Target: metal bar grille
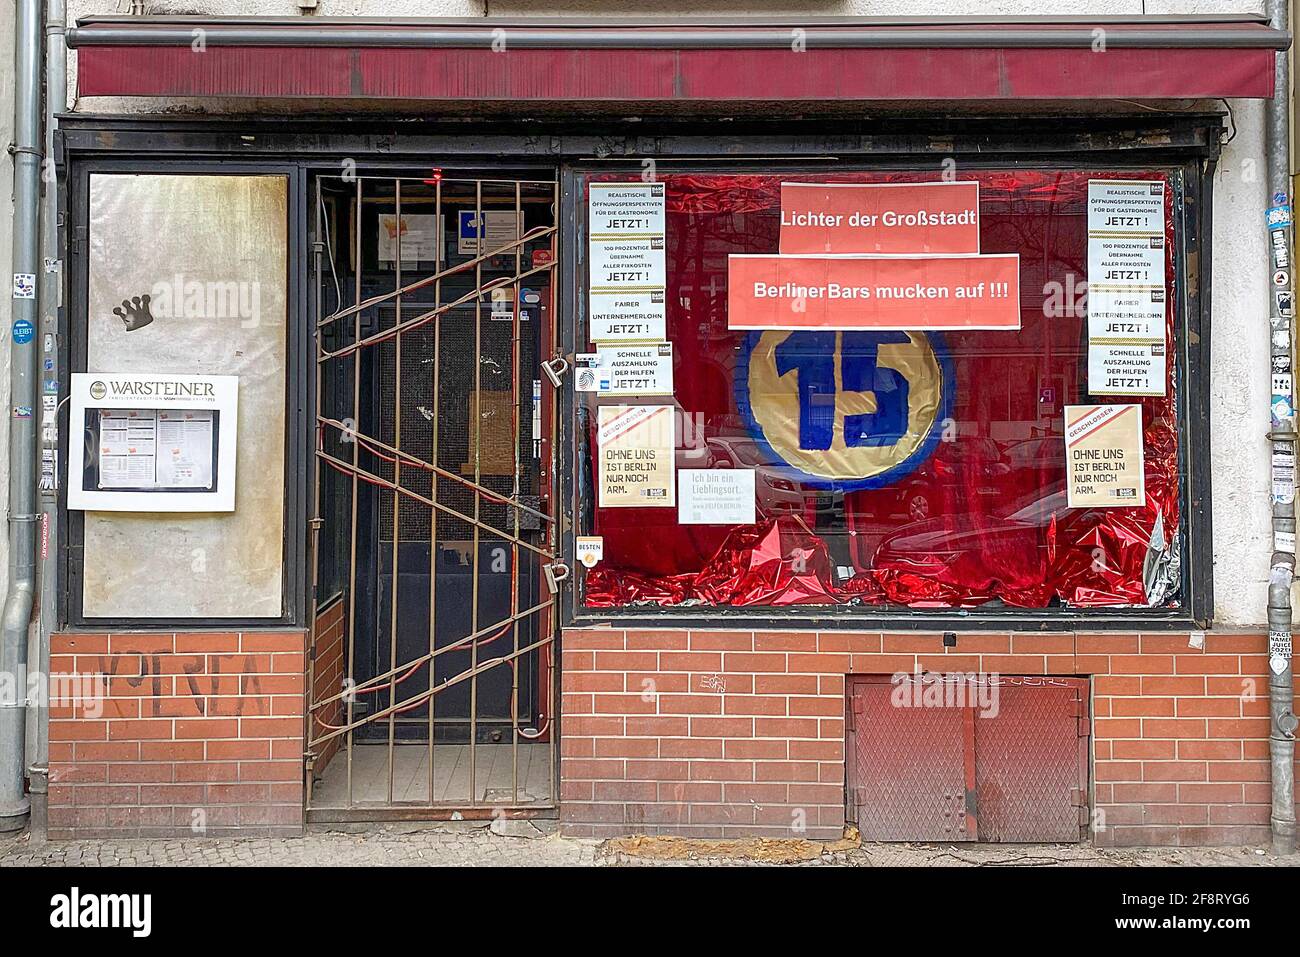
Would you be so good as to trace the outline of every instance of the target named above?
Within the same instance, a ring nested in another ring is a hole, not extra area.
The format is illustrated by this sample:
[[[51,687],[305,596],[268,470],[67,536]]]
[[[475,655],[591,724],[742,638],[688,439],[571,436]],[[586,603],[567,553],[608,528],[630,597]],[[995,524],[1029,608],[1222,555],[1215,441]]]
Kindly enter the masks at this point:
[[[317,385],[316,501],[311,530],[314,595],[309,675],[308,808],[329,811],[545,807],[554,803],[555,751],[553,730],[555,606],[546,571],[556,560],[556,524],[549,514],[555,415],[524,412],[525,395],[535,403],[540,364],[553,353],[552,291],[558,194],[555,179],[450,178],[352,175],[317,178],[315,222]],[[317,657],[318,638],[333,626],[332,614],[343,619],[341,686],[331,687],[320,677],[336,671]]]

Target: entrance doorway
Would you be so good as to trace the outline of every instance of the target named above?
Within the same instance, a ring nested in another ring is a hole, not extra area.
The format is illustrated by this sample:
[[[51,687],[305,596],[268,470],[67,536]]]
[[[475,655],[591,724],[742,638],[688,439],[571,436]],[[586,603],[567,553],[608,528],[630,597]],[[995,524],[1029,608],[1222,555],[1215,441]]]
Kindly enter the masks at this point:
[[[475,815],[549,808],[556,794],[554,664],[556,527],[553,514],[554,395],[540,368],[553,355],[557,185],[553,174],[445,170],[404,175],[347,171],[314,179],[313,283],[317,332],[316,505],[313,522],[314,596],[310,652],[307,784],[309,820]]]

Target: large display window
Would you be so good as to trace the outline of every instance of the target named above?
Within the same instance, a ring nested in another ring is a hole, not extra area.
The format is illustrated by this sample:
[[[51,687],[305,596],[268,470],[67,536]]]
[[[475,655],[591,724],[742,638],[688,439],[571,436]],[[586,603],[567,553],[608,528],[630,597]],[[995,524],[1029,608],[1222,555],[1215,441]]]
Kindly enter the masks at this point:
[[[1176,169],[930,169],[925,171],[672,173],[646,180],[634,174],[596,173],[581,176],[578,348],[575,374],[579,605],[589,609],[851,605],[921,609],[1184,608],[1179,349],[1183,341]]]

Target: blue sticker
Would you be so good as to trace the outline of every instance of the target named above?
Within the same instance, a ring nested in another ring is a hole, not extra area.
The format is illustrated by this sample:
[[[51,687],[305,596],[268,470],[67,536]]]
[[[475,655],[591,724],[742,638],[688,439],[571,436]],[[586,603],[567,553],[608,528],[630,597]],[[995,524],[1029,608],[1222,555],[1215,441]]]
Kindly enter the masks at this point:
[[[52,394],[57,394],[59,390],[59,384],[57,380],[46,380],[44,384],[44,392]]]
[[[45,371],[52,371],[54,368],[54,362],[53,358],[46,358],[43,362],[43,366]]]
[[[32,410],[30,406],[15,406],[12,413],[14,418],[30,418],[32,415]]]
[[[34,326],[31,321],[24,319],[19,319],[13,322],[12,328],[13,342],[20,344],[24,344],[32,341],[34,334]]]
[[[1288,227],[1292,224],[1291,207],[1287,204],[1274,206],[1266,210],[1266,220],[1267,228],[1272,230]]]

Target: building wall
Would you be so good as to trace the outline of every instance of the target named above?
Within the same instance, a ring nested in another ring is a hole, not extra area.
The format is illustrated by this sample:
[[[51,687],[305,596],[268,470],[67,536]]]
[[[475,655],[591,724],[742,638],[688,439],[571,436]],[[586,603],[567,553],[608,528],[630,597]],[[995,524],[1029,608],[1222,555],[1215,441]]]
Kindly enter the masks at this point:
[[[706,838],[753,836],[836,839],[845,825],[845,676],[925,672],[1091,676],[1093,693],[1093,841],[1105,845],[1187,845],[1259,843],[1268,840],[1270,804],[1266,641],[1263,634],[1212,632],[1196,647],[1190,634],[958,633],[956,646],[944,649],[941,634],[778,631],[660,630],[593,628],[563,633],[560,821],[570,836],[609,837],[631,833],[664,833]]]
[[[1225,148],[1215,179],[1212,290],[1212,458],[1216,623],[1202,650],[1188,647],[1189,635],[962,634],[955,649],[944,650],[937,635],[581,629],[564,634],[561,814],[567,832],[592,836],[661,830],[706,835],[789,833],[793,812],[803,811],[809,837],[838,837],[844,821],[844,675],[928,669],[1092,676],[1094,696],[1094,797],[1104,828],[1093,835],[1100,843],[1233,843],[1265,839],[1269,819],[1264,618],[1269,551],[1266,252],[1262,103],[1231,102],[1237,135]],[[230,634],[63,635],[55,643],[57,669],[110,675],[109,715],[99,720],[57,711],[51,719],[51,834],[186,832],[203,808],[209,834],[236,827],[270,832],[301,826],[303,666],[301,632]],[[1233,0],[1146,2],[987,0],[846,0],[814,4],[669,0],[655,14],[1000,15],[1208,13],[1262,10],[1262,3]],[[320,0],[319,16],[483,16],[645,13],[643,4],[596,0]],[[71,68],[73,105],[84,112],[227,112],[329,108],[313,104],[76,99],[74,52]],[[146,3],[148,13],[297,16],[291,0],[178,0]],[[70,17],[120,12],[112,0],[72,0]],[[318,670],[317,699],[330,692],[329,656]],[[0,259],[9,241],[7,225],[0,236]]]
[[[64,692],[51,700],[48,834],[51,838],[163,836],[279,835],[300,833],[303,820],[303,744],[305,685],[305,632],[294,630],[231,633],[207,632],[63,633],[52,636],[51,686]]]

